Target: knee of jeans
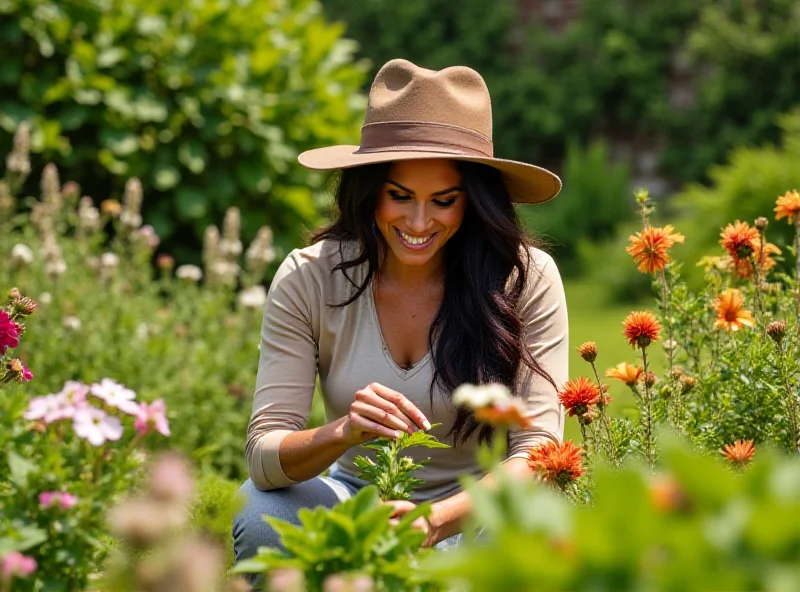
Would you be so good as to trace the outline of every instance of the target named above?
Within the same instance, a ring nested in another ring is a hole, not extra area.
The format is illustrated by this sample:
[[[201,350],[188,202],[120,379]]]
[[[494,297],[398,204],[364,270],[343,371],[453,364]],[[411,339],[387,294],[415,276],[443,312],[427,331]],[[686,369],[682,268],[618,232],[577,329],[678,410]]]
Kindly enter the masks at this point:
[[[259,547],[280,547],[279,537],[275,531],[264,519],[264,515],[275,515],[278,503],[277,493],[258,491],[249,479],[239,490],[239,494],[244,496],[244,505],[234,519],[232,532],[235,561],[253,557],[257,552]]]

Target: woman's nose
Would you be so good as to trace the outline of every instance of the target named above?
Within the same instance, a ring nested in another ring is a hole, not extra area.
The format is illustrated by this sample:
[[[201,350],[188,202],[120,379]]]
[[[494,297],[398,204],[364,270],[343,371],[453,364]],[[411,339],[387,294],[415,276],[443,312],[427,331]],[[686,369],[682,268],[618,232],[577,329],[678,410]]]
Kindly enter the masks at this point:
[[[408,227],[412,232],[420,234],[425,232],[430,226],[430,222],[429,209],[427,203],[417,203],[412,206],[412,208],[407,219],[407,223]]]

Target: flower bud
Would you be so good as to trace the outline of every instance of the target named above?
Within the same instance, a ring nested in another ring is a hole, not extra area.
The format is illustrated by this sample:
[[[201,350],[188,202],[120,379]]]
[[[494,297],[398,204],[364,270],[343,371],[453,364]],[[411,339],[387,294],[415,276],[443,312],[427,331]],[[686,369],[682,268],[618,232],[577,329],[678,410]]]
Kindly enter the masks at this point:
[[[785,321],[773,321],[766,327],[766,332],[776,343],[780,345],[786,333],[787,325]]]
[[[157,266],[161,269],[166,271],[170,271],[174,268],[175,262],[174,258],[168,254],[162,253],[157,256],[156,260]]]
[[[692,391],[696,385],[696,380],[693,376],[684,375],[680,377],[679,381],[681,388],[681,394],[685,395]]]
[[[754,224],[757,229],[762,232],[768,228],[769,222],[767,218],[762,216],[763,217],[759,217],[755,220]]]
[[[102,213],[107,215],[113,218],[117,218],[121,215],[122,211],[122,205],[116,200],[110,199],[106,199],[101,202],[100,207]]]
[[[588,341],[579,346],[579,352],[581,356],[585,361],[589,363],[593,363],[597,357],[597,350],[596,345],[594,341]]]
[[[30,316],[35,311],[36,307],[36,303],[31,298],[27,297],[20,297],[14,300],[13,300],[11,304],[14,310],[15,314],[22,316]]]
[[[657,381],[657,378],[654,372],[650,371],[648,371],[644,377],[644,380],[645,384],[648,388],[654,386]]]
[[[74,181],[68,181],[62,186],[61,191],[62,196],[65,200],[69,201],[73,201],[77,200],[80,195],[80,185]]]

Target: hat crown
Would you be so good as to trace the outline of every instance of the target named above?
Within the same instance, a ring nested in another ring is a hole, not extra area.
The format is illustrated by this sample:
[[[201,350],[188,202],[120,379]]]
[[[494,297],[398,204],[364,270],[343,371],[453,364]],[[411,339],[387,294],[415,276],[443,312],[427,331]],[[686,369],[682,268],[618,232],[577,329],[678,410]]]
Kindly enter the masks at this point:
[[[406,60],[394,59],[383,66],[376,76],[370,90],[364,125],[387,122],[419,122],[440,124],[467,129],[492,139],[492,124],[491,103],[488,88],[479,73],[465,66],[456,66],[437,71],[422,68]]]

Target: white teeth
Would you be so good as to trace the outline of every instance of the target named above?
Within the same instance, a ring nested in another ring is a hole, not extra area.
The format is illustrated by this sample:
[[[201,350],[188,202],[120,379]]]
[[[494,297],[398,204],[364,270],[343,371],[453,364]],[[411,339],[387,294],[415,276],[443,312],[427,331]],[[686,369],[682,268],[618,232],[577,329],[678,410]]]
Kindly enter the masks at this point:
[[[426,243],[432,239],[433,234],[423,238],[419,238],[411,236],[401,232],[400,234],[407,243],[414,245],[418,245]]]

